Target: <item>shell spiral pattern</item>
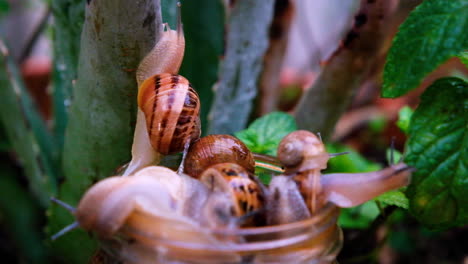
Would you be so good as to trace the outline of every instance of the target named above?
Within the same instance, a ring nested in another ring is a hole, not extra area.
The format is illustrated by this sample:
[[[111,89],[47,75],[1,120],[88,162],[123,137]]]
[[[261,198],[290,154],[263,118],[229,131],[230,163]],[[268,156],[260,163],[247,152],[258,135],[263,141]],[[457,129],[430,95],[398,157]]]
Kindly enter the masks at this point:
[[[186,142],[199,138],[200,134],[200,121],[199,117],[200,103],[198,95],[186,78],[182,76],[166,73],[158,74],[144,81],[140,88],[138,99],[138,104],[140,108],[145,114],[148,133],[150,138],[151,144],[155,150],[164,155],[176,153],[182,151]]]

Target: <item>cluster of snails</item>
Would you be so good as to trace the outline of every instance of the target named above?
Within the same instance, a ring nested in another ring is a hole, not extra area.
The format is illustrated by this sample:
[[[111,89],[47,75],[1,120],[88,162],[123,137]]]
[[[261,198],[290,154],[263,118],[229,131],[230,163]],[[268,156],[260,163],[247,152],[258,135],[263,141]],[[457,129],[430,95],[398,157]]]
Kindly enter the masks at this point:
[[[138,93],[138,112],[131,161],[122,176],[109,177],[95,184],[84,195],[76,209],[70,208],[76,219],[75,225],[95,233],[101,238],[106,239],[120,235],[144,245],[152,245],[154,238],[202,242],[215,245],[222,239],[209,230],[252,227],[283,224],[303,220],[317,213],[326,203],[333,203],[341,208],[358,205],[386,191],[407,185],[411,169],[402,163],[377,172],[357,174],[321,174],[330,157],[320,139],[309,131],[296,131],[286,136],[279,145],[277,159],[283,167],[281,175],[273,176],[268,186],[261,183],[254,174],[256,164],[254,156],[240,140],[228,135],[210,135],[200,139],[200,121],[199,117],[200,101],[196,92],[185,77],[177,75],[184,54],[184,38],[179,16],[177,31],[169,29],[162,33],[162,37],[151,52],[142,61],[137,71]],[[183,152],[182,162],[177,172],[158,165],[162,155]],[[237,242],[228,239],[231,244]]]

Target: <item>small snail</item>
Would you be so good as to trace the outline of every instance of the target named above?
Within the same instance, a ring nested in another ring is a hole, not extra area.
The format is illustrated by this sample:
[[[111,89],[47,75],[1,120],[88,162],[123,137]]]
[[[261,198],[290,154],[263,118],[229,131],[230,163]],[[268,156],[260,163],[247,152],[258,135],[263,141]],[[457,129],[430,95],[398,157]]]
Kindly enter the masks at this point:
[[[328,202],[331,202],[340,207],[349,207],[356,206],[374,198],[387,191],[403,187],[409,183],[409,178],[413,169],[405,164],[401,163],[397,164],[376,172],[360,173],[338,173],[321,175],[321,170],[326,168],[329,157],[340,155],[340,153],[328,155],[323,144],[320,139],[310,132],[306,131],[295,131],[285,137],[281,142],[278,148],[278,158],[285,168],[285,174],[293,179],[297,184],[299,190],[311,212],[314,213]]]
[[[220,191],[229,193],[230,195],[235,201],[233,209],[235,216],[239,217],[253,212],[262,208],[264,203],[264,196],[262,186],[252,177],[249,174],[242,166],[234,163],[220,163],[210,167],[201,174],[200,181],[207,185],[210,190],[215,191],[219,190]]]
[[[318,196],[321,191],[320,175],[321,175],[320,171],[326,168],[330,156],[326,151],[324,145],[320,139],[311,132],[303,130],[299,130],[289,134],[283,138],[278,147],[278,158],[285,168],[285,175],[292,175],[299,188],[299,190],[304,198],[306,204],[311,211],[311,213],[314,213],[327,202]]]
[[[132,148],[132,159],[123,175],[129,175],[148,165],[159,163],[161,156],[184,151],[184,157],[191,141],[200,137],[200,121],[199,116],[200,102],[197,94],[185,77],[177,75],[184,55],[185,41],[181,21],[179,4],[177,30],[171,30],[166,23],[168,29],[161,32],[161,37],[154,47],[142,61],[137,70],[136,77],[138,85],[138,109],[137,120]]]
[[[180,218],[177,214],[177,196],[181,185],[177,174],[169,169],[162,167],[151,167],[151,173],[147,173],[143,170],[131,177],[120,177],[118,176],[110,177],[100,181],[91,187],[83,196],[74,212],[78,226],[88,231],[92,231],[102,238],[109,238],[116,234],[127,222],[130,215],[137,211],[156,216],[163,216],[167,218]],[[190,222],[188,218],[180,217],[181,221],[185,221]],[[168,185],[169,178],[172,182]]]
[[[147,244],[147,239],[135,237],[138,233],[156,237],[165,236],[174,239],[197,241],[197,235],[192,236],[188,233],[207,233],[201,238],[207,240],[214,239],[207,230],[203,231],[207,227],[224,227],[227,219],[237,226],[239,224],[237,220],[242,212],[237,198],[237,194],[228,181],[218,179],[221,175],[212,176],[214,169],[206,174],[206,180],[202,182],[184,174],[180,175],[168,168],[157,166],[149,166],[137,172],[131,177],[113,176],[100,181],[91,187],[83,196],[76,209],[57,200],[52,200],[69,209],[77,221],[52,237],[52,240],[77,227],[96,233],[101,238],[106,239],[113,238],[117,233]],[[247,181],[252,192],[247,193],[243,198],[247,199],[248,206],[246,210],[253,210],[261,205],[261,191]],[[183,226],[183,230],[170,234],[163,229],[170,223],[176,226]],[[241,178],[244,170],[239,167],[236,171]],[[208,178],[217,178],[216,182],[209,181]]]
[[[255,168],[255,162],[252,154],[244,144],[238,139],[229,135],[209,135],[202,138],[192,144],[189,149],[184,164],[184,172],[193,177],[199,178],[202,172],[209,167],[216,164],[228,162],[231,163],[235,163],[246,169],[248,173],[253,173]]]

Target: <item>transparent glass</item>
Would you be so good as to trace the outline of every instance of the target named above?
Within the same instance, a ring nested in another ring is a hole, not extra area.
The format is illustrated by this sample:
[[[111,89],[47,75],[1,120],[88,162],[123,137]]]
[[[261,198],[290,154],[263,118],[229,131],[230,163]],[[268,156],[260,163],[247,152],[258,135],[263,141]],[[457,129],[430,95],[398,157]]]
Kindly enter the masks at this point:
[[[133,217],[132,224],[124,227],[122,231],[126,238],[116,239],[107,243],[107,250],[112,254],[117,256],[126,263],[136,263],[140,264],[155,263],[189,263],[193,264],[222,263],[304,263],[315,264],[336,263],[335,259],[342,246],[342,230],[336,225],[340,209],[329,203],[311,218],[306,220],[282,225],[250,228],[214,230],[210,229],[199,229],[195,230],[179,223],[175,224],[171,221],[159,222],[158,227],[151,231],[144,227],[146,216],[142,213],[136,213]]]

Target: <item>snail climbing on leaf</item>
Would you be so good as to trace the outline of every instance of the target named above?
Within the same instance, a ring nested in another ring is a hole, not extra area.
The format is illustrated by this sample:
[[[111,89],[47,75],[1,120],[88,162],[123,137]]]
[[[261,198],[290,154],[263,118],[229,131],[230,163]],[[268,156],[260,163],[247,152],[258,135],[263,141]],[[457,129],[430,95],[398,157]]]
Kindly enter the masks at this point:
[[[198,95],[186,78],[177,74],[183,59],[185,47],[185,41],[182,27],[180,11],[180,4],[178,4],[178,14],[177,29],[172,31],[166,23],[167,30],[163,29],[161,38],[141,62],[137,69],[136,76],[138,87],[138,108],[137,119],[132,148],[132,159],[122,175],[130,175],[147,166],[159,163],[161,156],[184,151],[184,156],[191,142],[200,137],[200,101]],[[179,172],[184,169],[181,165]]]

